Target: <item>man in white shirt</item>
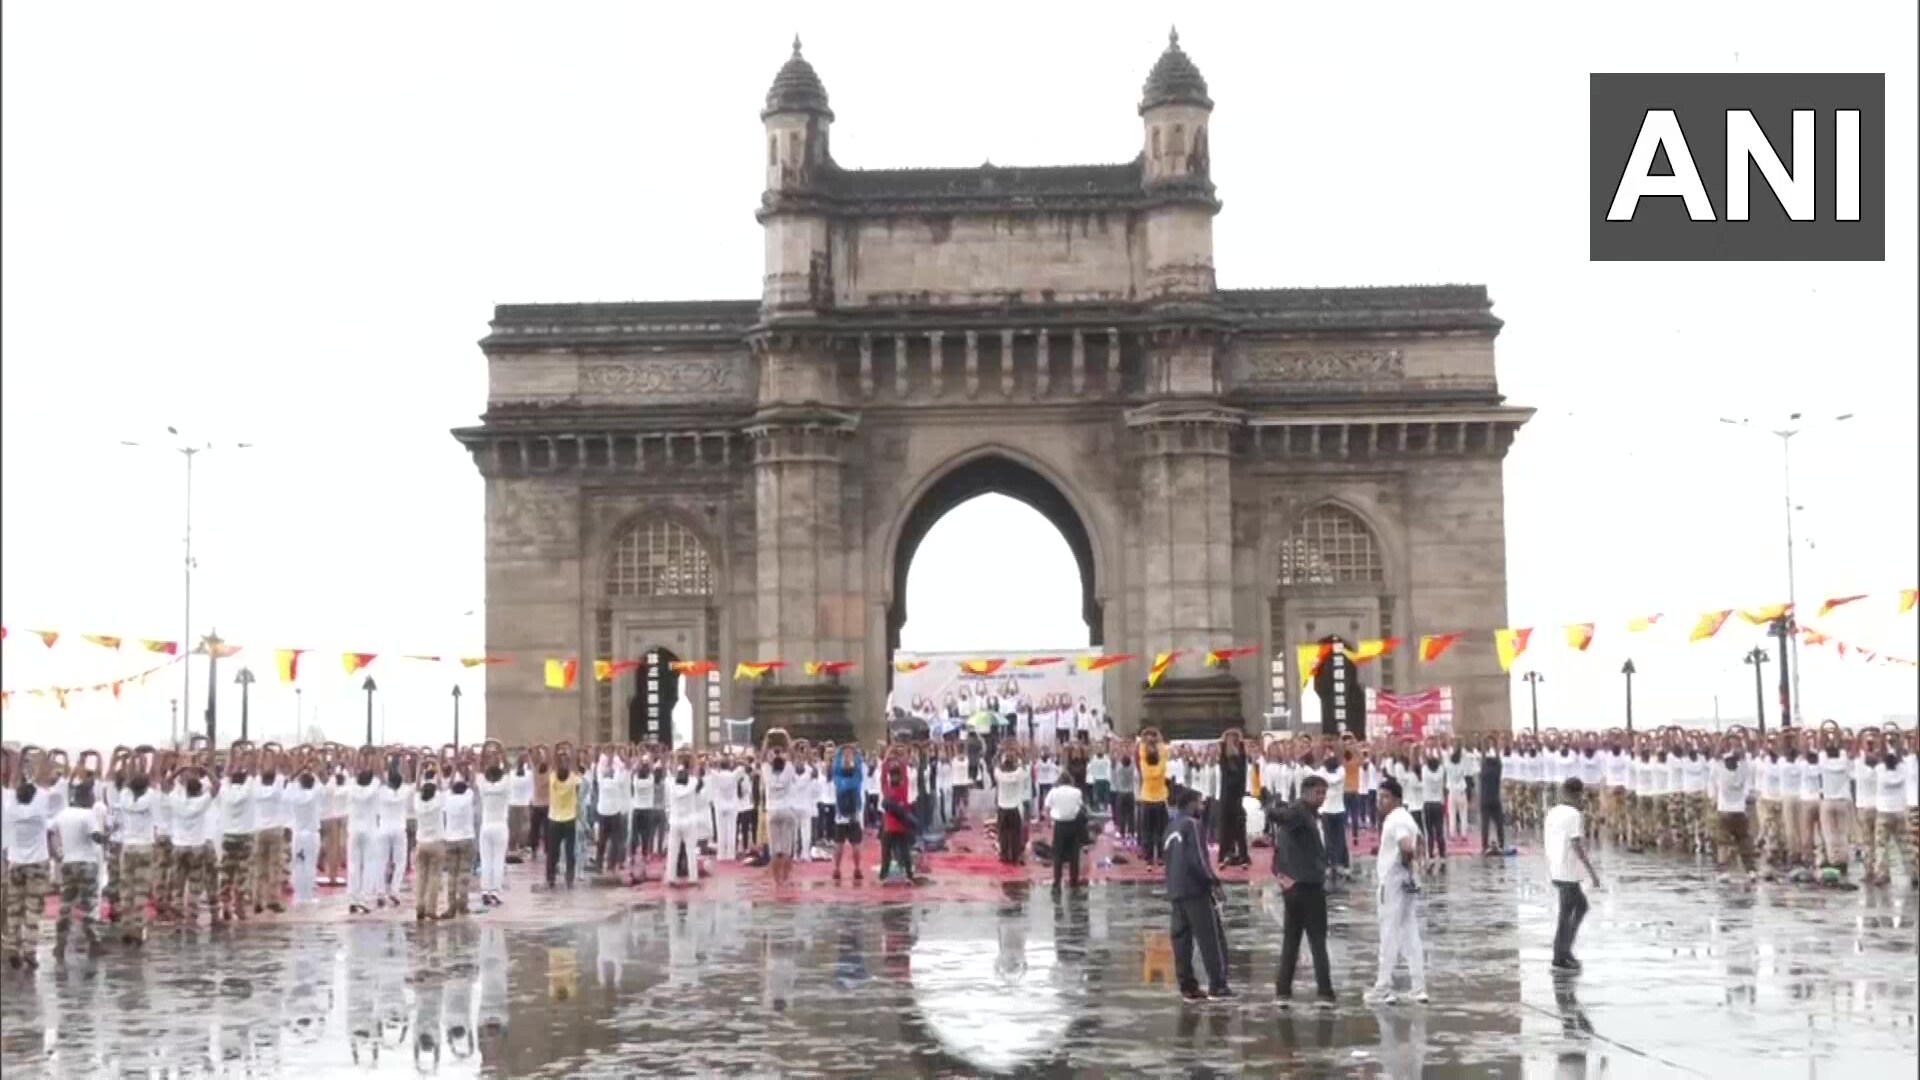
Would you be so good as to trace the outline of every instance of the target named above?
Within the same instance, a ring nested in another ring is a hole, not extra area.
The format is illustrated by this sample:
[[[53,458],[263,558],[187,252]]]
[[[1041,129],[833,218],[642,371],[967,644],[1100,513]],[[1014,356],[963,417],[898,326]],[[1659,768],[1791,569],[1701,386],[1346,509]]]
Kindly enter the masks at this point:
[[[218,921],[220,907],[216,857],[214,847],[220,824],[213,809],[214,795],[206,786],[207,780],[197,768],[178,775],[171,798],[173,820],[174,878],[176,882],[180,916],[190,926],[196,921],[195,890],[199,891],[208,909],[210,920]]]
[[[458,918],[470,914],[469,895],[475,858],[476,810],[473,792],[464,776],[454,775],[444,796],[443,867],[447,888],[447,909],[441,918]],[[624,842],[616,843],[619,854],[624,855]],[[628,786],[623,773],[621,785],[624,791]]]
[[[1379,967],[1375,984],[1364,997],[1372,1004],[1391,1004],[1398,1001],[1393,989],[1394,972],[1403,958],[1409,968],[1411,998],[1422,1005],[1429,1000],[1425,982],[1424,957],[1419,920],[1419,889],[1420,829],[1403,804],[1404,796],[1399,782],[1390,778],[1382,781],[1377,797],[1383,815],[1376,861],[1378,914],[1380,934]]]
[[[265,909],[278,913],[284,911],[282,899],[286,883],[289,839],[283,805],[285,779],[276,775],[270,764],[261,771],[255,785],[255,827],[252,904],[254,913],[259,914]]]
[[[603,754],[595,772],[595,810],[597,819],[595,865],[602,874],[624,867],[626,849],[624,829],[629,811],[632,787],[625,762],[617,756]]]
[[[697,839],[701,816],[707,812],[703,804],[702,791],[703,782],[695,775],[692,761],[683,755],[676,763],[675,772],[667,787],[668,841],[665,857],[664,882],[671,887],[697,884],[699,877]],[[805,802],[797,805],[811,806],[814,796],[802,792]]]
[[[381,899],[380,871],[383,848],[378,827],[378,805],[381,788],[375,783],[371,770],[361,770],[347,787],[347,884],[350,914],[363,914],[371,911],[367,901]]]
[[[257,802],[254,779],[241,767],[236,767],[219,781],[216,796],[220,834],[220,921],[246,920],[252,897],[251,876],[257,825]]]
[[[1548,813],[1543,828],[1549,875],[1559,895],[1558,915],[1553,945],[1553,970],[1570,973],[1580,971],[1580,964],[1572,953],[1573,942],[1590,907],[1575,872],[1575,865],[1585,868],[1595,887],[1599,888],[1599,879],[1590,862],[1586,849],[1582,816],[1578,807],[1583,799],[1584,786],[1578,777],[1571,777],[1562,784],[1562,802]]]
[[[534,795],[534,777],[532,768],[523,755],[507,778],[509,815],[508,819],[510,848],[515,851],[530,851],[529,834],[529,817]]]
[[[1049,792],[1044,803],[1044,812],[1053,825],[1053,880],[1052,893],[1057,896],[1060,892],[1060,880],[1063,867],[1070,869],[1070,885],[1076,890],[1081,889],[1080,856],[1085,836],[1085,828],[1081,816],[1085,807],[1083,793],[1075,786],[1072,771],[1061,773],[1059,781]]]
[[[1729,738],[1724,760],[1711,764],[1713,779],[1712,785],[1718,817],[1719,842],[1715,845],[1720,861],[1727,860],[1731,846],[1733,856],[1743,864],[1751,881],[1757,877],[1748,807],[1748,797],[1752,787],[1752,767]]]
[[[100,943],[96,927],[95,904],[99,889],[103,852],[108,838],[109,828],[105,808],[96,804],[94,782],[89,778],[73,784],[68,791],[67,804],[54,818],[54,829],[59,845],[60,869],[60,914],[56,929],[56,957],[66,952],[72,923],[82,923],[88,953],[97,952]]]
[[[416,922],[425,922],[439,918],[439,904],[444,875],[445,799],[433,773],[423,773],[418,793],[412,802],[415,846],[415,874]]]
[[[480,827],[478,836],[481,899],[482,905],[493,906],[502,902],[499,894],[504,890],[505,858],[511,838],[512,802],[512,785],[497,763],[487,768],[477,786],[480,805]],[[650,778],[645,786],[650,798],[651,788]]]
[[[156,808],[165,800],[150,787],[150,780],[144,772],[135,772],[119,792],[122,803],[121,819],[122,873],[119,902],[130,908],[138,930],[130,930],[122,937],[128,944],[144,941],[151,918],[147,901],[153,886],[156,863]]]
[[[320,785],[311,771],[305,771],[283,791],[280,801],[290,827],[291,879],[293,903],[297,906],[315,902],[315,885],[320,855],[323,815],[328,796],[326,788]]]
[[[51,865],[48,839],[52,824],[50,795],[45,786],[24,780],[14,789],[0,795],[5,802],[5,844],[7,860],[6,924],[9,967],[37,967],[37,952],[45,898],[49,890]],[[42,780],[48,775],[42,758]]]

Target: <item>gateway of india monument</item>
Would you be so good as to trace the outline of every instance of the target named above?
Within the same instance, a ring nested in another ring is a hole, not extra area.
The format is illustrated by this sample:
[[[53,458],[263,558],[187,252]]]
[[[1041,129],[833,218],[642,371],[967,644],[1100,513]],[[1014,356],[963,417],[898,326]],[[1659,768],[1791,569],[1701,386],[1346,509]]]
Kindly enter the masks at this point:
[[[1139,100],[1140,140],[1111,165],[853,170],[834,160],[829,93],[797,42],[765,96],[762,293],[736,300],[498,306],[484,342],[490,389],[481,423],[455,432],[485,478],[487,648],[523,661],[488,668],[489,733],[506,741],[626,741],[660,733],[679,698],[691,698],[695,743],[718,742],[727,716],[817,737],[881,738],[911,557],[943,512],[986,491],[1025,501],[1058,527],[1077,559],[1091,644],[1139,658],[1106,670],[1105,699],[1121,733],[1152,723],[1174,737],[1204,737],[1300,701],[1294,645],[1403,636],[1410,644],[1358,670],[1368,685],[1400,692],[1450,685],[1458,730],[1509,730],[1509,684],[1493,652],[1492,631],[1507,624],[1502,459],[1531,410],[1506,406],[1496,384],[1494,343],[1501,326],[1482,285],[1222,290],[1216,286],[1209,87],[1175,35],[1149,71]],[[1434,664],[1416,664],[1410,640],[1424,630],[1467,633]],[[539,657],[580,659],[574,688],[547,689]],[[1149,658],[1175,648],[1186,653],[1156,688],[1144,684]],[[1223,671],[1200,665],[1206,649],[1258,645]],[[785,661],[758,682],[733,679],[737,661]],[[667,668],[675,660],[715,660],[718,670],[676,680]],[[639,668],[596,681],[593,658],[641,660]],[[806,660],[854,661],[839,677],[805,676]]]

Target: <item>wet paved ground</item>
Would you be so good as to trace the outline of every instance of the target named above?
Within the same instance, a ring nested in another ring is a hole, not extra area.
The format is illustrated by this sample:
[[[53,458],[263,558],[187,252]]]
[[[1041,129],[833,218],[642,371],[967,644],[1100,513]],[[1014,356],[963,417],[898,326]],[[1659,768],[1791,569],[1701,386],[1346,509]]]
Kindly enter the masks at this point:
[[[338,899],[280,923],[162,933],[139,954],[119,949],[0,978],[0,1064],[7,1077],[180,1075],[725,1076],[1387,1076],[1401,1077],[1914,1076],[1916,1053],[1915,893],[1900,891],[1837,893],[1792,886],[1728,886],[1671,860],[1607,854],[1580,948],[1586,972],[1569,982],[1546,969],[1553,905],[1537,856],[1490,862],[1458,857],[1430,890],[1426,920],[1432,1005],[1368,1008],[1357,998],[1376,962],[1372,895],[1363,883],[1335,895],[1331,949],[1343,1002],[1335,1013],[1282,1012],[1270,1000],[1278,950],[1277,921],[1265,890],[1235,885],[1226,904],[1240,1003],[1186,1008],[1174,997],[1164,903],[1150,884],[1108,880],[1055,902],[1044,886],[1015,881],[833,890],[815,877],[791,897],[774,898],[758,871],[725,872],[693,892],[588,888],[552,895],[514,891],[508,908],[463,923],[420,927],[393,917],[347,922]]]

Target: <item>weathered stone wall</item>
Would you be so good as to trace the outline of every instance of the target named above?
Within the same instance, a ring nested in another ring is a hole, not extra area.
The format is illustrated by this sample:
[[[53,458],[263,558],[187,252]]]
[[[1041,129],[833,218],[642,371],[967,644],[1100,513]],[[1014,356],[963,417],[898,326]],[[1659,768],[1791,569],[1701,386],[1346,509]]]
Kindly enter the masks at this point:
[[[1012,301],[1031,304],[1124,301],[1137,298],[1145,252],[1135,221],[1127,214],[1086,212],[1009,215],[916,215],[885,219],[865,218],[844,222],[833,229],[832,254],[836,305],[842,308],[904,306],[961,306]]]
[[[513,655],[518,662],[487,667],[488,730],[491,736],[509,744],[581,739],[585,714],[582,694],[560,694],[545,690],[542,658],[590,655],[582,639],[582,556],[580,484],[566,475],[521,478],[489,478],[486,482],[486,616],[488,653]]]
[[[1496,388],[1493,341],[1487,334],[1380,339],[1348,338],[1281,339],[1238,339],[1231,345],[1224,368],[1227,391],[1253,394],[1298,392],[1319,393],[1398,391],[1493,392]]]
[[[1464,731],[1507,731],[1511,729],[1510,676],[1500,671],[1492,640],[1494,630],[1507,626],[1503,463],[1490,458],[1414,462],[1406,472],[1405,501],[1406,601],[1414,632],[1467,632],[1457,644],[1432,665],[1402,664],[1402,669],[1413,674],[1415,687],[1450,684],[1454,687],[1457,729]]]
[[[544,405],[629,406],[746,403],[753,400],[755,389],[754,365],[744,347],[727,350],[675,349],[669,352],[608,354],[563,350],[496,354],[489,357],[489,405]]]

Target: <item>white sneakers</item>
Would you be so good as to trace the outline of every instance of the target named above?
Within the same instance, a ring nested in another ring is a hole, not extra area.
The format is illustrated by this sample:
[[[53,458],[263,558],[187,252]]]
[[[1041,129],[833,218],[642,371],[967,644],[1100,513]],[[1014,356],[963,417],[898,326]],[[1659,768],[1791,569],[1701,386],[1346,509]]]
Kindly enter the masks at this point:
[[[1376,987],[1364,992],[1363,1001],[1370,1005],[1394,1005],[1400,1003],[1401,999],[1393,990]],[[1430,995],[1423,987],[1412,990],[1406,998],[1415,1003],[1423,1005],[1430,1003]]]

